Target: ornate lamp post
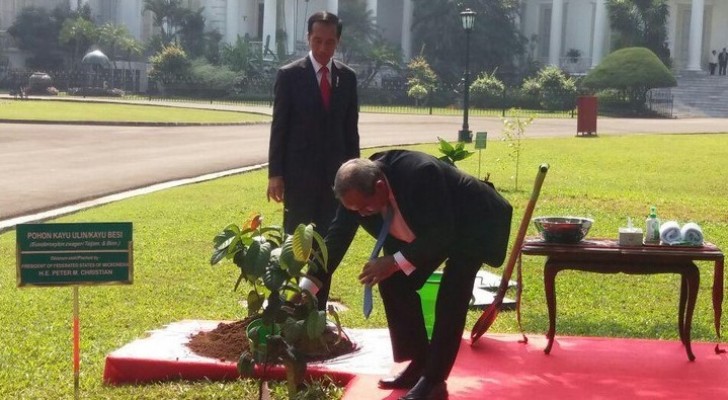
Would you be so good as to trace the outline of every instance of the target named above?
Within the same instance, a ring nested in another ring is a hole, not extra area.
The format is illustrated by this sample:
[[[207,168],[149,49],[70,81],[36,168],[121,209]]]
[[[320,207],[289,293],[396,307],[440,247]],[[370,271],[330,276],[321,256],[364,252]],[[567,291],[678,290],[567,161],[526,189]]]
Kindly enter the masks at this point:
[[[472,140],[471,130],[470,132],[468,122],[469,100],[469,88],[470,84],[469,61],[470,34],[474,25],[476,13],[468,8],[460,13],[464,30],[466,34],[465,72],[464,73],[464,92],[463,115],[463,122],[462,129],[458,133],[458,141],[470,143]]]

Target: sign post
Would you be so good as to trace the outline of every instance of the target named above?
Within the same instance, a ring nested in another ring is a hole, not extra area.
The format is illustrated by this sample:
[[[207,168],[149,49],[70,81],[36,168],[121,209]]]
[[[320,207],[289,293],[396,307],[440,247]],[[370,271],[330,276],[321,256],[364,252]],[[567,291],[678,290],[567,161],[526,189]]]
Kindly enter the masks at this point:
[[[79,399],[80,342],[79,301],[78,285],[119,284],[131,284],[133,280],[133,255],[132,224],[127,222],[121,223],[68,223],[46,224],[21,224],[16,226],[17,260],[16,273],[18,287],[36,287],[73,286],[73,362],[75,399]]]
[[[474,148],[479,150],[479,158],[478,175],[478,179],[480,179],[480,169],[482,157],[482,150],[486,148],[487,144],[487,132],[476,132],[476,136],[475,141]]]

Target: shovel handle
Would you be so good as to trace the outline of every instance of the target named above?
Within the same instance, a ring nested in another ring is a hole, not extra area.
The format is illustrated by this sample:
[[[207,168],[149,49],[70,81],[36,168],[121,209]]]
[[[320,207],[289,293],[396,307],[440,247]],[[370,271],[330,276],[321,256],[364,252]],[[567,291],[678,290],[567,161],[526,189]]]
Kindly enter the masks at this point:
[[[496,299],[502,299],[509,285],[508,283],[522,246],[535,206],[537,200],[547,172],[549,168],[549,164],[543,163],[539,167],[534,183],[534,186],[528,203],[519,227],[508,261],[504,270],[503,278],[497,292]]]
[[[526,208],[507,263],[503,273],[500,285],[491,305],[485,309],[474,326],[471,332],[471,346],[488,330],[497,317],[498,309],[504,297],[509,285],[509,281],[519,255],[532,214],[547,172],[549,168],[549,164],[543,163],[539,167],[530,199]]]

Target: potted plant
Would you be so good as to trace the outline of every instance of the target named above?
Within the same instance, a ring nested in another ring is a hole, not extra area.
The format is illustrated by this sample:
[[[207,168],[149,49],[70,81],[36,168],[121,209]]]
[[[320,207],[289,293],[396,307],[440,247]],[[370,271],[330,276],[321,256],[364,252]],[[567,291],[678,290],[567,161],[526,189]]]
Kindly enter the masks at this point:
[[[210,261],[213,266],[224,260],[230,260],[241,270],[233,289],[238,289],[242,281],[246,281],[251,287],[247,295],[248,311],[249,316],[261,316],[248,325],[248,338],[251,350],[241,353],[238,363],[238,371],[243,376],[252,376],[256,366],[261,367],[264,376],[269,365],[281,365],[285,366],[289,395],[293,396],[302,386],[311,348],[328,345],[324,338],[327,325],[326,311],[318,311],[316,296],[298,286],[298,280],[308,271],[326,265],[328,256],[325,243],[312,224],[298,226],[293,234],[287,235],[280,226],[263,227],[261,215],[256,215],[242,227],[231,223],[215,236],[213,253]],[[335,311],[330,306],[329,311],[335,318],[337,342],[346,339]]]

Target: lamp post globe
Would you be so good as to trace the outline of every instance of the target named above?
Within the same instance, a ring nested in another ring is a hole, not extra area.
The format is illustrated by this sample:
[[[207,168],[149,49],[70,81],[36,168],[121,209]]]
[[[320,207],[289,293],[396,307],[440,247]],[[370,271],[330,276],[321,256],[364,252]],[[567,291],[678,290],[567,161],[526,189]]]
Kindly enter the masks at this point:
[[[458,141],[468,143],[472,142],[472,134],[469,128],[468,122],[470,74],[469,70],[470,34],[474,25],[477,13],[468,8],[460,13],[463,27],[466,34],[465,68],[464,77],[463,76],[464,83],[463,119],[462,129],[458,133]]]

